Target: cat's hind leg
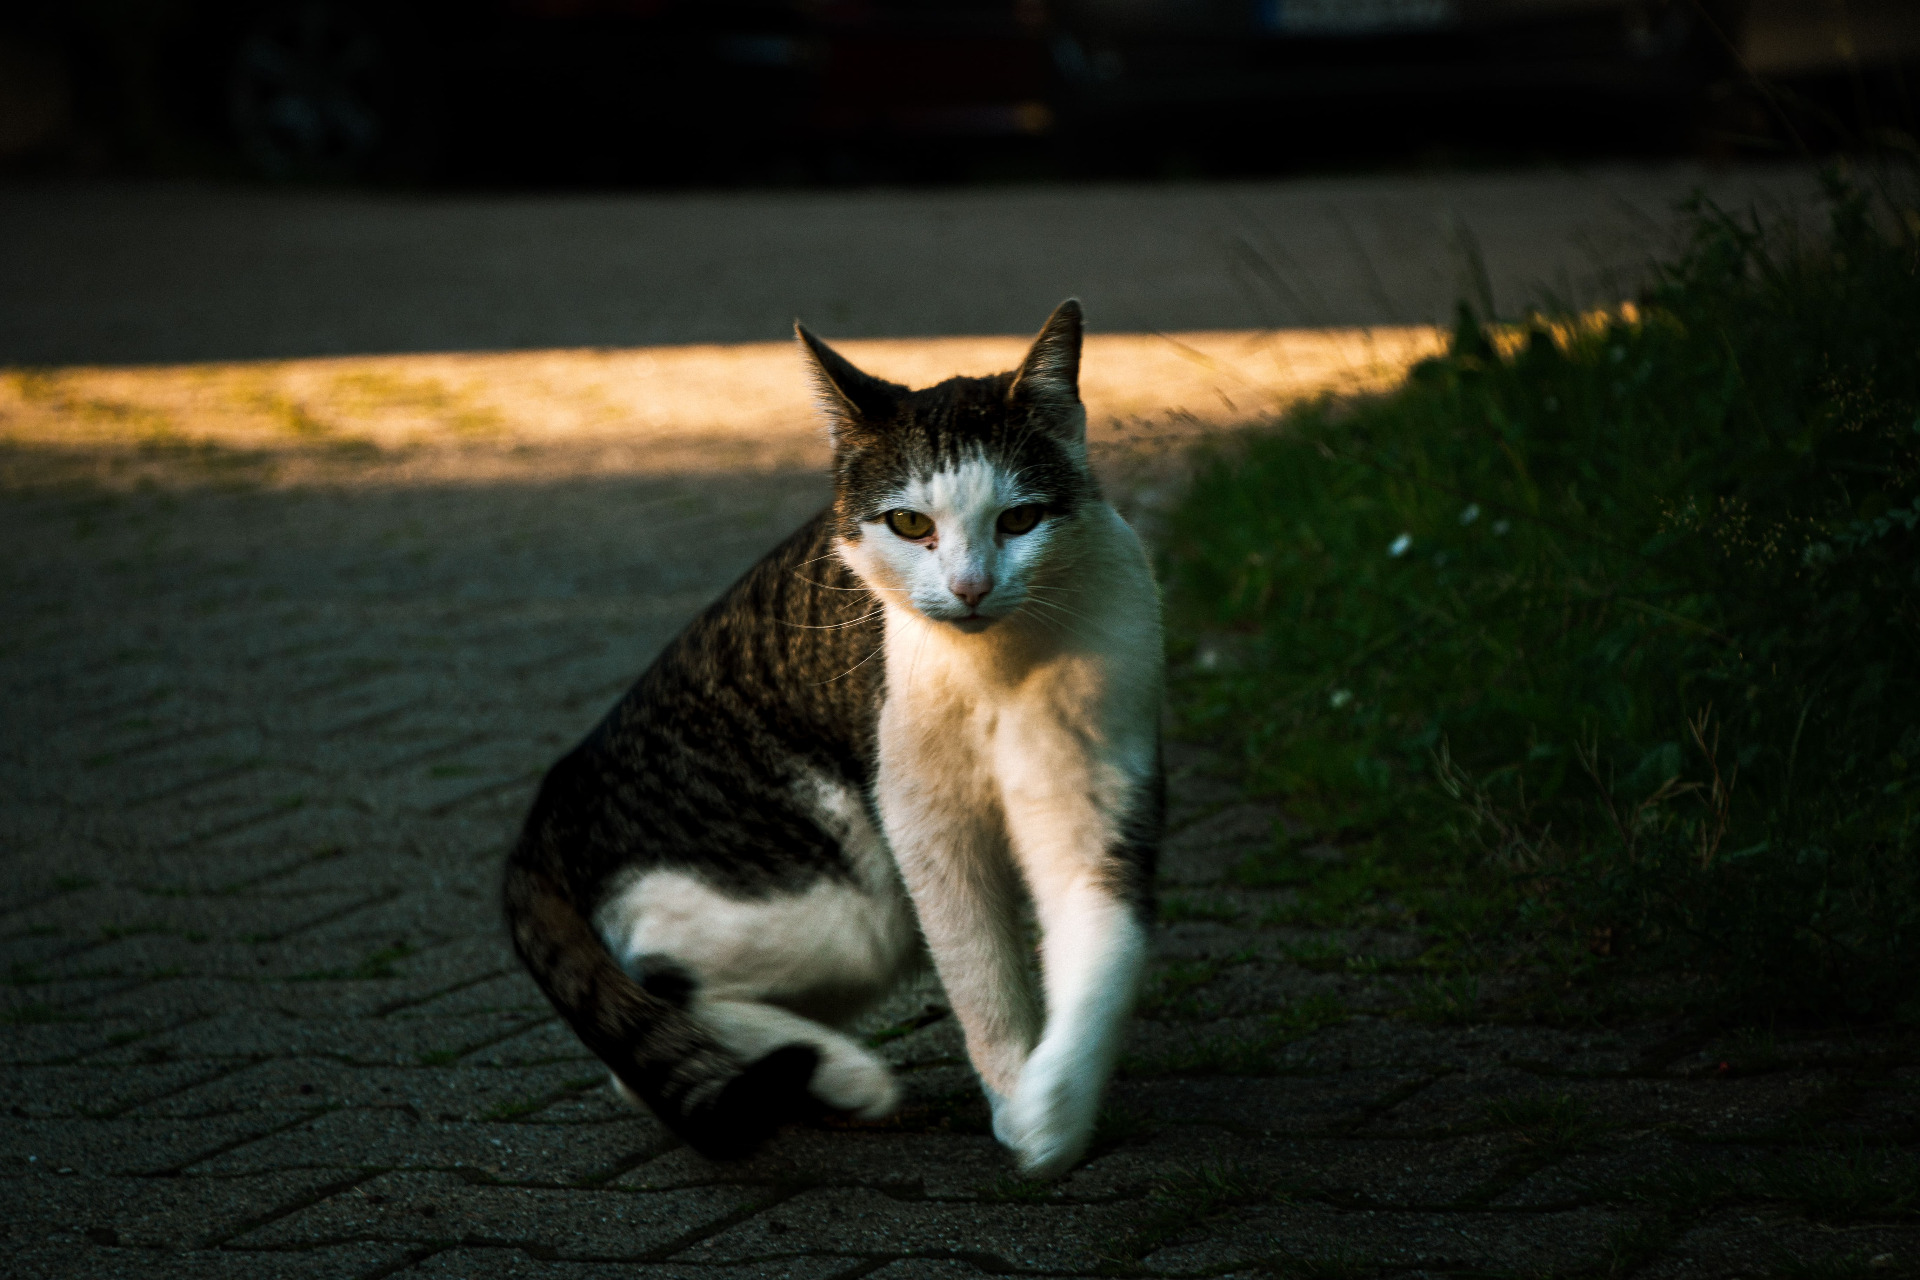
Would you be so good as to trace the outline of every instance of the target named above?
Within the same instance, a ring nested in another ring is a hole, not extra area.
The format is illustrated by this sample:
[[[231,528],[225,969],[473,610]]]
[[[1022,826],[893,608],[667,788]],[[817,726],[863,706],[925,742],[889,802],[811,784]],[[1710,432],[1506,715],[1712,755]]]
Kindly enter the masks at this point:
[[[755,1061],[778,1048],[798,1044],[813,1048],[820,1059],[807,1086],[808,1092],[829,1109],[848,1113],[861,1120],[877,1120],[893,1112],[899,1104],[900,1093],[888,1063],[846,1035],[778,1006],[750,1000],[696,1000],[694,1014],[722,1043],[744,1061]]]
[[[643,988],[682,1007],[739,1062],[753,1065],[783,1051],[806,1054],[815,1062],[803,1090],[820,1107],[872,1120],[893,1111],[900,1097],[887,1063],[829,1024],[846,1024],[890,989],[912,960],[917,939],[904,895],[823,878],[802,890],[748,897],[724,891],[680,870],[655,870],[635,879],[603,904],[596,921],[617,961]]]
[[[744,1061],[757,1061],[777,1049],[802,1044],[815,1050],[819,1061],[807,1083],[807,1092],[828,1109],[848,1113],[861,1120],[878,1120],[890,1114],[898,1107],[900,1092],[887,1063],[843,1034],[778,1006],[748,1001],[698,1001],[692,1012],[726,1047]],[[637,1107],[645,1105],[617,1076],[610,1076],[612,1087],[625,1103]]]

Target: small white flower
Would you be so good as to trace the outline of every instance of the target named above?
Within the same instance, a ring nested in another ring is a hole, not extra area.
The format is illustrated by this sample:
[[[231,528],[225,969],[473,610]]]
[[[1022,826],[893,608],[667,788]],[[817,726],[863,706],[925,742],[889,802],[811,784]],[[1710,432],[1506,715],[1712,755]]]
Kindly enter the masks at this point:
[[[1459,515],[1459,523],[1463,526],[1472,524],[1481,515],[1481,509],[1477,503],[1469,503]]]
[[[1412,546],[1412,538],[1410,533],[1403,532],[1389,545],[1388,552],[1390,557],[1398,558],[1406,553]]]
[[[1497,536],[1503,536],[1508,533],[1511,527],[1510,522],[1505,519],[1495,520],[1491,527],[1492,532]]]
[[[1334,709],[1339,709],[1349,704],[1353,699],[1353,691],[1346,689],[1337,689],[1331,692],[1329,700],[1330,706]]]
[[[1220,659],[1219,650],[1213,646],[1209,645],[1200,649],[1196,656],[1196,664],[1202,671],[1212,671],[1218,667]]]

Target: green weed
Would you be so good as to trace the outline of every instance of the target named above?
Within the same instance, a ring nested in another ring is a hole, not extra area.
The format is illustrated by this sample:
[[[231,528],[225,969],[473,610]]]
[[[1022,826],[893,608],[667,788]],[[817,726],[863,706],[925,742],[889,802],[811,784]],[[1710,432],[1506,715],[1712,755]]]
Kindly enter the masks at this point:
[[[1215,979],[1225,966],[1215,958],[1190,961],[1173,961],[1162,967],[1151,979],[1137,1006],[1137,1012],[1143,1017],[1191,1019],[1218,1015],[1213,1006],[1198,999],[1194,993]]]
[[[1188,1167],[1160,1179],[1149,1192],[1141,1218],[1126,1236],[1109,1247],[1110,1256],[1121,1262],[1135,1262],[1166,1244],[1242,1205],[1270,1202],[1274,1191],[1267,1181],[1240,1165],[1209,1164]]]
[[[1479,976],[1471,974],[1429,979],[1418,983],[1412,991],[1413,1003],[1409,1011],[1416,1020],[1441,1025],[1467,1025],[1480,1019],[1481,986]]]
[[[1357,1280],[1390,1269],[1370,1262],[1360,1254],[1344,1249],[1335,1249],[1311,1255],[1286,1254],[1269,1260],[1268,1265],[1274,1274],[1286,1280]]]
[[[1605,1273],[1610,1279],[1628,1276],[1658,1257],[1674,1239],[1677,1233],[1675,1227],[1664,1218],[1638,1218],[1617,1226],[1609,1232],[1606,1242]]]
[[[1157,916],[1162,923],[1179,923],[1199,921],[1229,923],[1236,921],[1242,914],[1241,909],[1231,903],[1217,899],[1204,899],[1178,895],[1171,895],[1160,900]]]
[[[1268,1016],[1268,1024],[1281,1031],[1296,1035],[1343,1023],[1349,1019],[1350,1013],[1344,1003],[1334,994],[1323,992],[1290,1003]]]
[[[1404,389],[1366,402],[1316,403],[1205,461],[1166,531],[1176,730],[1230,745],[1256,793],[1271,794],[1349,856],[1325,868],[1281,844],[1240,864],[1238,883],[1297,890],[1264,924],[1416,923],[1473,964],[1550,962],[1597,980],[1639,968],[1698,974],[1694,998],[1748,1010],[1886,1017],[1910,1000],[1920,949],[1920,575],[1920,218],[1881,217],[1865,195],[1834,182],[1824,239],[1695,204],[1692,240],[1636,305],[1605,316],[1541,316],[1496,335],[1464,308],[1448,353],[1418,366]],[[1237,658],[1230,665],[1180,661],[1228,632]]]
[[[1797,1204],[1810,1218],[1841,1224],[1861,1220],[1901,1220],[1920,1217],[1920,1160],[1905,1151],[1876,1149],[1862,1144],[1846,1149],[1781,1160],[1764,1168],[1755,1184],[1760,1195]]]
[[[1772,1274],[1784,1280],[1863,1280],[1877,1273],[1873,1258],[1865,1251],[1856,1250],[1843,1253],[1832,1253],[1816,1258],[1808,1258],[1789,1252],[1782,1252],[1772,1267]]]
[[[1558,1155],[1571,1153],[1589,1146],[1605,1129],[1585,1103],[1566,1094],[1554,1096],[1537,1095],[1503,1099],[1487,1105],[1486,1114],[1489,1123],[1497,1128],[1514,1132],[1520,1141],[1541,1151]]]
[[[1741,1199],[1747,1194],[1743,1181],[1720,1168],[1695,1161],[1682,1161],[1601,1190],[1606,1199],[1641,1205],[1675,1218],[1696,1217],[1718,1206]]]
[[[992,1183],[980,1189],[979,1195],[982,1200],[999,1203],[1033,1203],[1048,1200],[1055,1190],[1055,1184],[1047,1181],[1026,1179],[1014,1174],[1003,1174]]]

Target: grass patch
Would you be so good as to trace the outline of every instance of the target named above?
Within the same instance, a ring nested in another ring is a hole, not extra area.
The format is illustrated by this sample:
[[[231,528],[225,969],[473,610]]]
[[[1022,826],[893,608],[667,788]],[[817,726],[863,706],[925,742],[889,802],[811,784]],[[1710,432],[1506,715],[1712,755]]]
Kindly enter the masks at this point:
[[[1824,236],[1694,206],[1692,242],[1635,305],[1604,316],[1544,316],[1495,334],[1464,308],[1448,354],[1419,365],[1403,389],[1367,402],[1310,404],[1204,462],[1165,539],[1177,731],[1235,749],[1254,793],[1278,795],[1344,858],[1319,866],[1282,841],[1235,869],[1240,884],[1296,890],[1264,925],[1416,924],[1453,968],[1543,963],[1558,986],[1648,971],[1690,974],[1690,999],[1740,1011],[1856,1017],[1920,1014],[1910,977],[1920,966],[1920,592],[1920,218],[1893,216],[1835,180]]]
[[[515,1100],[509,1100],[494,1104],[483,1113],[482,1119],[499,1122],[516,1120],[541,1111],[555,1100],[552,1094]]]
[[[1539,1151],[1556,1155],[1570,1154],[1591,1146],[1606,1129],[1585,1103],[1566,1094],[1554,1096],[1538,1095],[1505,1099],[1489,1104],[1486,1110],[1487,1121],[1497,1129],[1513,1132],[1520,1142]]]
[[[1034,1203],[1049,1200],[1055,1189],[1055,1183],[1043,1180],[1031,1180],[1009,1173],[1000,1176],[992,1183],[980,1189],[979,1195],[982,1200],[998,1203]]]
[[[1269,1076],[1284,1073],[1282,1054],[1287,1045],[1313,1031],[1343,1022],[1350,1016],[1343,1003],[1328,993],[1290,1004],[1262,1019],[1257,1027],[1242,1033],[1193,1034],[1183,1046],[1151,1056],[1129,1055],[1121,1062],[1122,1073],[1137,1078],[1177,1075],[1210,1075],[1248,1077]]]
[[[1809,1258],[1784,1251],[1774,1262],[1772,1273],[1784,1280],[1861,1280],[1877,1274],[1885,1274],[1891,1260],[1881,1263],[1877,1269],[1873,1258],[1865,1251],[1856,1250],[1829,1254],[1816,1258]]]
[[[1110,1246],[1109,1255],[1116,1261],[1130,1264],[1240,1206],[1272,1202],[1274,1190],[1266,1180],[1240,1165],[1209,1164],[1185,1168],[1158,1180],[1150,1190],[1139,1221],[1125,1237]]]
[[[1657,1258],[1678,1236],[1677,1229],[1667,1220],[1660,1218],[1643,1218],[1620,1224],[1609,1231],[1605,1246],[1605,1274],[1611,1278],[1629,1276]]]
[[[1905,1151],[1876,1149],[1862,1144],[1840,1151],[1828,1151],[1798,1158],[1784,1158],[1762,1170],[1755,1187],[1760,1196],[1794,1203],[1808,1216],[1825,1222],[1844,1223],[1865,1220],[1909,1220],[1920,1216],[1920,1159]]]
[[[1741,1179],[1726,1171],[1700,1162],[1689,1161],[1672,1164],[1647,1175],[1633,1178],[1600,1192],[1606,1199],[1644,1206],[1677,1219],[1698,1217],[1722,1205],[1742,1200],[1748,1194]]]
[[[1137,1109],[1109,1100],[1103,1104],[1097,1114],[1094,1131],[1089,1143],[1089,1161],[1144,1137],[1153,1127],[1150,1117]]]
[[[1240,908],[1224,900],[1198,898],[1181,895],[1171,895],[1161,899],[1158,909],[1158,919],[1163,923],[1210,922],[1233,923],[1243,914]]]
[[[1120,1073],[1135,1078],[1150,1078],[1177,1075],[1211,1075],[1237,1077],[1269,1076],[1280,1073],[1280,1054],[1295,1037],[1275,1028],[1251,1035],[1216,1034],[1191,1036],[1183,1046],[1153,1055],[1127,1055],[1120,1064]]]
[[[1303,1034],[1346,1022],[1350,1016],[1350,1012],[1339,998],[1331,993],[1323,992],[1289,1004],[1267,1016],[1269,1025],[1292,1034]]]
[[[1436,1025],[1458,1026],[1471,1024],[1481,1019],[1481,984],[1478,976],[1469,974],[1427,979],[1416,984],[1412,990],[1413,1003],[1409,1006],[1408,1015],[1416,1020]]]
[[[1169,962],[1160,967],[1150,980],[1138,1003],[1136,1011],[1139,1016],[1163,1020],[1185,1020],[1218,1016],[1214,1003],[1201,1000],[1196,993],[1219,975],[1229,962],[1209,958],[1198,960]]]

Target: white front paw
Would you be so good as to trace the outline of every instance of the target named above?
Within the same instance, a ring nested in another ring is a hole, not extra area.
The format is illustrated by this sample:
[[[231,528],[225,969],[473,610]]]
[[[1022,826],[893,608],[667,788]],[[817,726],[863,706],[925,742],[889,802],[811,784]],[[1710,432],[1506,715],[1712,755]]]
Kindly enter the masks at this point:
[[[1087,1149],[1095,1123],[1103,1074],[1093,1064],[1077,1060],[1070,1052],[1051,1051],[1044,1043],[1031,1057],[1022,1072],[1013,1095],[1002,1112],[996,1113],[995,1136],[1012,1149],[1023,1173],[1038,1179],[1062,1176]]]
[[[1010,1117],[1011,1100],[983,1080],[982,1089],[989,1103],[991,1114],[993,1135],[1001,1144],[1010,1147],[1014,1146]]]

